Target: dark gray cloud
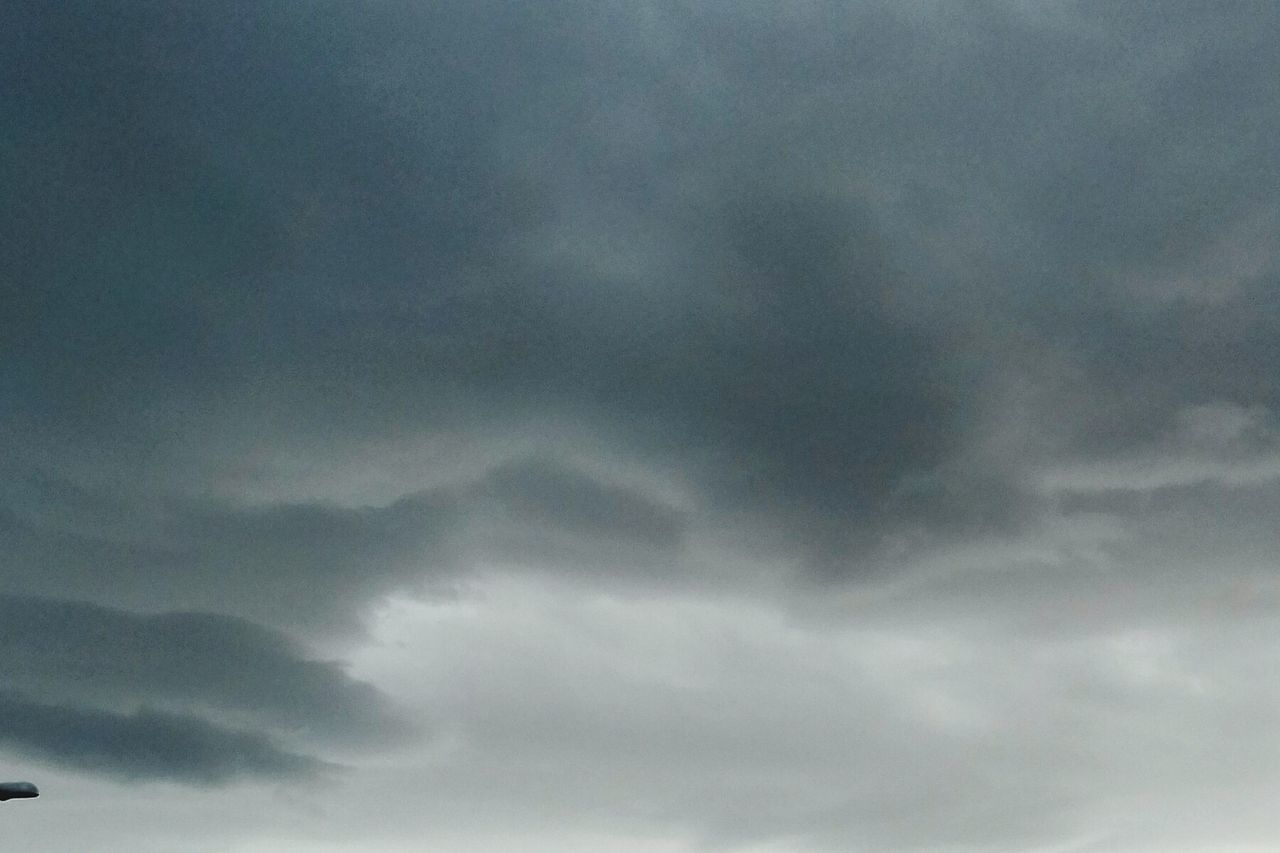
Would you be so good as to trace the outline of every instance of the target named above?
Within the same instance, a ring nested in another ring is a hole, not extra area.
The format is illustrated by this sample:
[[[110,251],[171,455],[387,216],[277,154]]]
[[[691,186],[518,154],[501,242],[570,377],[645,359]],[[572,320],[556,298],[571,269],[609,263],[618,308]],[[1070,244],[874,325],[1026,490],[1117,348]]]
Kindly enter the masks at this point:
[[[687,470],[711,514],[777,534],[778,546],[841,576],[902,531],[948,537],[1017,526],[1036,506],[1017,478],[967,454],[1004,401],[999,389],[1014,379],[1041,388],[1030,429],[1050,452],[1102,456],[1139,447],[1187,406],[1213,402],[1272,407],[1276,307],[1265,241],[1274,208],[1273,110],[1232,107],[1271,91],[1275,52],[1239,46],[1266,30],[1188,5],[1161,22],[1080,7],[1071,27],[988,3],[916,18],[884,4],[765,13],[718,9],[587,7],[565,2],[538,10],[319,6],[314,17],[229,5],[15,7],[12,34],[16,196],[11,199],[9,389],[18,403],[6,426],[45,467],[64,465],[82,477],[85,454],[126,479],[172,465],[217,429],[212,465],[257,444],[462,431],[556,417],[604,435],[628,452]],[[353,541],[324,549],[336,559],[366,536],[328,515],[326,535]],[[282,507],[281,528],[313,523]],[[361,594],[320,584],[316,597]]]
[[[64,482],[33,479],[10,490],[12,509],[0,517],[0,528],[8,543],[9,589],[30,594],[64,596],[87,595],[117,606],[227,610],[265,623],[300,630],[352,628],[352,614],[374,596],[433,582],[448,582],[491,561],[536,568],[552,565],[577,572],[672,576],[688,523],[679,510],[629,487],[603,480],[550,457],[525,457],[494,467],[475,479],[408,495],[384,506],[354,508],[319,502],[242,506],[206,500],[177,502],[161,507],[88,494]],[[213,623],[217,641],[226,643],[248,623]],[[108,618],[105,611],[83,609],[64,618],[71,625],[83,617]],[[265,632],[259,652],[269,648]]]
[[[247,393],[296,406],[301,419],[361,434],[388,428],[423,430],[530,413],[574,413],[641,446],[706,460],[708,488],[731,509],[745,502],[839,527],[833,516],[868,516],[904,471],[931,468],[948,450],[953,419],[936,369],[941,351],[880,305],[896,281],[875,219],[859,199],[785,186],[783,175],[756,172],[771,140],[734,154],[702,179],[707,197],[682,202],[658,173],[660,151],[611,152],[590,123],[593,103],[566,103],[564,80],[619,63],[618,104],[647,109],[645,91],[658,71],[640,43],[616,57],[574,45],[538,14],[526,22],[398,12],[396,24],[420,35],[453,26],[455,39],[408,75],[428,91],[379,89],[406,58],[378,18],[342,33],[264,14],[228,17],[225,9],[169,11],[148,7],[112,14],[75,7],[32,18],[21,51],[30,132],[50,125],[78,138],[25,140],[24,179],[55,219],[46,230],[63,244],[64,272],[19,266],[13,270],[29,346],[15,344],[13,378],[29,398],[21,416],[74,442],[79,432],[108,437],[127,466],[168,428],[223,399],[235,408]],[[576,258],[542,258],[512,242],[564,227],[562,187],[593,178],[594,166],[633,172],[638,183],[606,202],[607,187],[584,186],[585,214],[687,232],[670,249],[677,281],[603,279]],[[514,62],[528,63],[527,93],[541,115],[514,113],[475,140],[477,118],[499,97],[483,72]],[[307,216],[321,217],[294,253],[264,253],[236,263],[230,255],[275,240]],[[530,221],[500,226],[498,210],[517,189],[494,181],[535,183]],[[550,133],[582,136],[538,170],[527,160]],[[86,214],[88,193],[130,202],[106,220]],[[439,247],[482,232],[486,249],[475,261]],[[656,96],[682,112],[698,94],[669,85]],[[75,99],[45,94],[69,76],[87,83]],[[209,204],[215,185],[227,185],[229,210],[219,215]],[[711,168],[697,145],[682,155],[691,170]],[[466,50],[473,70],[450,71],[446,56]],[[163,162],[177,158],[178,185],[163,179]],[[73,170],[56,184],[40,179],[56,166]],[[260,31],[278,25],[290,37],[263,41]],[[393,165],[411,149],[413,166],[403,175]],[[567,50],[532,49],[546,35]],[[338,50],[319,51],[320,38],[338,38]],[[116,165],[119,150],[148,151]],[[261,222],[261,239],[240,232]],[[733,129],[708,126],[708,138]],[[654,211],[628,209],[648,199]],[[597,199],[620,210],[597,212]]]
[[[989,3],[918,20],[882,5],[769,13],[557,5],[536,12],[480,7],[466,13],[385,3],[357,12],[327,4],[313,18],[232,5],[18,7],[10,13],[16,117],[10,258],[10,428],[46,453],[96,454],[103,441],[127,473],[150,468],[205,434],[207,416],[247,441],[324,432],[358,441],[393,432],[429,433],[548,416],[574,419],[640,453],[690,468],[712,510],[779,527],[790,548],[841,564],[892,529],[952,522],[979,529],[1019,517],[958,459],[990,412],[989,386],[1015,370],[1073,412],[1035,425],[1062,452],[1105,453],[1140,443],[1184,406],[1217,400],[1271,406],[1275,310],[1268,261],[1238,257],[1273,217],[1271,111],[1232,108],[1274,78],[1274,52],[1239,48],[1268,29],[1181,6],[1161,24],[1082,7],[1077,26],[1053,26]]]
[[[324,763],[277,748],[263,736],[230,730],[197,718],[144,710],[125,715],[95,709],[35,703],[8,692],[0,694],[0,717],[4,722],[0,738],[5,747],[44,761],[133,780],[165,780],[204,785],[222,784],[244,777],[292,777],[312,775],[324,769]]]
[[[963,611],[1034,647],[1077,633],[1187,618],[1194,597],[1267,609],[1280,448],[1280,58],[1276,4],[1169,2],[1154,10],[1097,2],[632,3],[312,3],[305,10],[241,2],[19,3],[1,10],[0,178],[0,539],[5,643],[19,652],[0,663],[33,726],[45,711],[90,734],[135,726],[144,704],[200,754],[201,725],[253,732],[237,749],[264,767],[395,726],[376,694],[272,632],[324,643],[353,637],[398,595],[466,591],[508,571],[608,592],[628,583],[664,596],[764,597],[806,619],[843,621],[878,602],[922,626]],[[885,850],[947,837],[1010,845],[1038,817],[1070,815],[1083,784],[1034,784],[1011,753],[993,762],[990,813],[945,790],[971,784],[975,753],[956,748],[954,773],[923,787],[824,800],[807,789],[776,814],[738,800],[696,824],[714,842],[831,826],[834,847],[849,841],[846,813],[875,823],[863,841]],[[887,812],[889,800],[942,815],[915,836]],[[1034,726],[1045,761],[1068,761],[1063,728]],[[525,697],[482,682],[466,682],[504,708]],[[1100,743],[1130,730],[1099,711]],[[28,642],[40,630],[62,638],[47,648]],[[1179,720],[1211,729],[1212,712]],[[784,707],[780,727],[806,716]]]
[[[646,575],[669,580],[676,570],[689,521],[680,510],[631,488],[603,481],[547,458],[525,458],[496,467],[466,491],[470,497],[465,509],[469,530],[458,550],[473,553],[480,563],[492,560],[534,568],[552,566],[589,575],[605,573]]]
[[[136,614],[83,603],[0,595],[0,675],[7,689],[2,704],[6,744],[48,760],[99,772],[212,784],[247,776],[293,775],[317,770],[325,763],[283,747],[330,749],[343,746],[375,750],[403,742],[412,729],[371,686],[352,680],[336,664],[311,660],[278,633],[237,618],[205,613]]]
[[[82,603],[0,595],[0,677],[11,688],[35,698],[91,704],[117,709],[136,708],[140,702],[159,709],[204,711],[253,722],[305,738],[354,739],[374,743],[395,735],[403,727],[373,688],[350,679],[337,664],[310,660],[278,633],[240,619],[208,613],[170,613],[142,615]]]
[[[60,480],[36,477],[19,469],[11,482],[10,508],[0,519],[7,541],[11,591],[82,598],[92,589],[94,599],[118,605],[178,609],[229,610],[262,620],[295,624],[312,620],[333,624],[351,597],[376,593],[406,582],[410,569],[430,568],[423,556],[457,524],[448,494],[413,496],[383,508],[355,509],[314,502],[249,508],[211,500],[178,500],[161,505],[102,490],[88,491]],[[284,608],[292,617],[277,618]]]

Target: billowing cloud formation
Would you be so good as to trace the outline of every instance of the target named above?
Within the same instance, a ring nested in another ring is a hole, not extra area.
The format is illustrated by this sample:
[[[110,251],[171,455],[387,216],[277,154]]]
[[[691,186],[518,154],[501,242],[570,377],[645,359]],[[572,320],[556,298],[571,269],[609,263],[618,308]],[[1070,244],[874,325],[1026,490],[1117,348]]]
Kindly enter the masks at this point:
[[[1274,511],[1280,504],[1280,103],[1280,7],[1167,2],[1156,12],[1101,2],[740,3],[318,1],[305,9],[240,2],[19,2],[0,11],[4,126],[0,214],[0,591],[14,620],[58,634],[61,646],[32,646],[19,628],[0,628],[15,654],[0,664],[35,735],[46,712],[91,733],[134,724],[149,707],[173,730],[248,731],[263,770],[394,727],[378,695],[285,641],[375,654],[380,603],[410,595],[484,610],[492,584],[530,584],[532,634],[554,623],[559,604],[536,593],[565,585],[577,596],[633,594],[676,608],[695,599],[749,621],[752,607],[786,613],[818,633],[803,650],[855,689],[880,675],[823,658],[825,640],[857,657],[873,636],[845,637],[842,626],[891,610],[895,636],[973,621],[991,625],[979,646],[1024,648],[989,717],[1023,735],[1024,754],[894,727],[901,702],[856,707],[887,746],[830,753],[873,767],[921,759],[915,735],[953,763],[935,786],[842,787],[822,758],[777,772],[827,779],[839,802],[806,785],[693,809],[666,802],[638,815],[617,799],[598,808],[603,824],[692,826],[705,842],[925,849],[962,838],[985,850],[1013,844],[1107,837],[1102,849],[1168,849],[1147,825],[1108,835],[1132,790],[1108,761],[1045,782],[1027,767],[1125,747],[1139,730],[1244,749],[1214,728],[1248,691],[1205,677],[1216,657],[1256,666],[1275,642]],[[612,707],[574,700],[575,684],[555,680],[571,653],[540,665],[546,685],[432,634],[466,676],[440,706],[416,694],[418,723],[474,716],[459,748],[481,768],[505,750],[562,770],[606,753]],[[633,743],[725,738],[714,772],[748,788],[756,771],[732,760],[748,737],[728,707],[759,698],[709,671],[699,700],[724,712],[714,719],[653,714]],[[1101,674],[1117,637],[1172,644],[1156,668],[1193,670],[1204,690],[1162,717],[1158,692],[1117,689]],[[762,684],[821,681],[774,632]],[[440,734],[395,772],[434,779],[452,743]],[[539,692],[577,721],[568,730],[503,714],[535,708]],[[1213,778],[1212,756],[1179,752],[1178,779]],[[511,814],[550,807],[512,772]],[[820,714],[838,715],[848,695],[798,687]],[[990,667],[955,664],[947,678],[988,685]],[[806,725],[804,708],[779,702],[777,730]],[[691,751],[667,749],[663,772],[684,778]],[[893,818],[904,802],[938,809],[929,822]],[[1221,813],[1245,815],[1247,794],[1221,793]],[[993,816],[949,790],[985,790]],[[937,675],[904,665],[909,694]],[[1220,620],[1254,626],[1215,645]],[[1132,755],[1160,771],[1154,739]],[[810,756],[820,748],[781,738],[774,747]],[[1193,784],[1176,783],[1167,803],[1193,801]],[[1036,654],[1068,687],[1038,677]],[[539,754],[539,731],[563,753]]]
[[[87,702],[121,710],[136,705],[140,699],[154,707],[222,713],[303,735],[379,740],[396,729],[395,719],[371,687],[349,679],[336,665],[306,659],[278,634],[239,619],[210,614],[175,613],[141,616],[91,605],[3,595],[0,599],[0,677],[9,688],[43,699]]]
[[[280,635],[242,620],[213,614],[175,613],[143,616],[86,604],[0,595],[0,676],[7,690],[2,705],[6,744],[52,761],[133,777],[216,783],[244,775],[292,775],[317,771],[324,762],[278,748],[273,739],[300,745],[377,747],[404,737],[408,730],[374,688],[348,678],[336,665],[306,659]]]
[[[9,387],[18,401],[6,424],[33,463],[83,482],[91,471],[190,492],[267,472],[289,453],[340,455],[389,436],[481,435],[465,451],[501,463],[500,444],[542,433],[544,448],[590,436],[630,459],[685,472],[712,525],[743,525],[826,573],[850,575],[890,538],[971,535],[1023,524],[1037,504],[1020,468],[1031,461],[1096,465],[1155,441],[1191,406],[1233,406],[1267,414],[1274,405],[1273,201],[1256,177],[1274,168],[1271,111],[1231,108],[1275,71],[1270,51],[1242,49],[1260,31],[1188,6],[1155,36],[1142,21],[1099,8],[1072,25],[998,7],[917,17],[881,4],[773,13],[564,4],[533,12],[477,7],[464,13],[392,3],[359,10],[331,4],[315,18],[227,5],[19,10],[9,31],[18,70],[12,230],[27,236],[13,252]],[[358,545],[365,531],[332,532]],[[200,479],[173,482],[180,465]],[[1231,138],[1233,157],[1212,157]]]
[[[482,561],[595,573],[607,561],[614,569],[670,575],[683,538],[685,521],[680,511],[629,487],[602,480],[552,459],[522,458],[493,467],[477,478],[406,495],[385,506],[346,507],[328,501],[245,506],[213,501],[187,501],[164,507],[111,504],[58,483],[36,482],[11,486],[15,506],[0,523],[9,541],[10,587],[40,594],[74,595],[92,584],[98,598],[119,604],[170,607],[227,608],[263,621],[298,628],[339,625],[345,612],[368,597],[433,580],[450,580]],[[214,626],[231,633],[242,629],[228,621]]]

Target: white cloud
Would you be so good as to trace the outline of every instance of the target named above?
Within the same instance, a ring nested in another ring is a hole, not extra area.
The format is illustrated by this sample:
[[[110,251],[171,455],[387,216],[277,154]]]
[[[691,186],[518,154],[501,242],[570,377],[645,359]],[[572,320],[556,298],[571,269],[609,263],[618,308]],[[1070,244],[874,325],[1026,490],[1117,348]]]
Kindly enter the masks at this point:
[[[615,833],[618,847],[650,837],[748,850],[752,844],[776,843],[789,850],[1072,849],[1072,838],[1094,837],[1092,849],[1123,851],[1163,834],[1157,819],[1167,804],[1201,800],[1213,805],[1181,817],[1187,836],[1267,838],[1259,810],[1260,792],[1280,782],[1280,751],[1256,748],[1268,716],[1236,717],[1239,708],[1280,700],[1280,689],[1253,681],[1252,668],[1272,653],[1251,649],[1249,639],[1280,642],[1280,623],[1268,617],[1246,630],[1223,622],[1041,634],[1009,621],[984,623],[961,607],[930,623],[889,612],[860,625],[804,624],[769,606],[679,597],[625,598],[495,576],[456,602],[389,601],[374,626],[376,642],[355,654],[352,672],[430,716],[443,735],[414,768],[402,767],[396,778],[425,794],[421,820],[436,831],[476,813],[529,839],[530,850],[565,830]],[[1219,665],[1228,646],[1242,657],[1235,667]],[[1018,607],[1012,596],[990,604],[1006,614]]]

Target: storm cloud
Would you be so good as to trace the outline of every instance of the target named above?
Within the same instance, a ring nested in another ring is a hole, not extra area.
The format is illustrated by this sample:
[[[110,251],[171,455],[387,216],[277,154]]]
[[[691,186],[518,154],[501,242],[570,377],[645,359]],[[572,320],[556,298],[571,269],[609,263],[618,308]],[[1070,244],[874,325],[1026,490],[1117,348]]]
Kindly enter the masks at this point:
[[[0,10],[0,196],[0,703],[13,721],[0,746],[89,787],[95,775],[180,782],[235,800],[243,786],[272,781],[286,800],[319,771],[358,780],[395,820],[376,828],[351,815],[247,817],[243,838],[210,823],[207,849],[250,850],[283,838],[399,850],[429,816],[445,849],[976,849],[1178,850],[1152,815],[1178,812],[1189,849],[1276,843],[1256,804],[1277,788],[1267,690],[1254,685],[1280,642],[1274,560],[1280,487],[1280,9],[1271,3],[933,2],[315,2],[304,8],[243,2],[18,2]],[[105,849],[172,849],[123,824]]]
[[[93,605],[45,599],[0,596],[0,675],[6,691],[0,701],[5,744],[49,761],[135,779],[217,784],[241,777],[310,775],[324,768],[325,762],[285,748],[359,748],[366,752],[404,740],[412,730],[371,686],[349,678],[338,665],[308,659],[281,635],[240,619],[203,613],[168,613],[143,616]]]
[[[0,711],[6,723],[2,737],[5,746],[39,759],[132,780],[169,780],[208,785],[226,783],[241,777],[283,777],[313,774],[323,766],[312,759],[280,750],[260,736],[228,730],[196,718],[178,716],[143,710],[126,715],[92,709],[38,704],[7,694],[0,696]]]
[[[134,614],[86,604],[9,596],[0,598],[0,676],[9,687],[40,698],[93,703],[122,710],[144,699],[148,704],[178,710],[204,709],[255,721],[287,731],[378,740],[395,730],[395,718],[371,687],[349,679],[336,664],[307,659],[279,634],[239,619],[212,614],[192,613]]]

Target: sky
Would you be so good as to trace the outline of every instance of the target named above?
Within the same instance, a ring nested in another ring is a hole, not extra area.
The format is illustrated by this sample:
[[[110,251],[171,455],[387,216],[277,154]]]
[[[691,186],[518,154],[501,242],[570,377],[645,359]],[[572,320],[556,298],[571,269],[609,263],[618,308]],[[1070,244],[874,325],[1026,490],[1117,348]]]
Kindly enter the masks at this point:
[[[0,778],[35,781],[42,798],[0,804],[0,847],[72,853],[405,853],[409,851],[705,853],[1248,853],[1280,849],[1280,209],[1280,5],[1270,2],[594,0],[310,0],[11,0],[0,7]]]

